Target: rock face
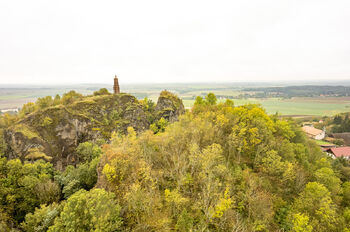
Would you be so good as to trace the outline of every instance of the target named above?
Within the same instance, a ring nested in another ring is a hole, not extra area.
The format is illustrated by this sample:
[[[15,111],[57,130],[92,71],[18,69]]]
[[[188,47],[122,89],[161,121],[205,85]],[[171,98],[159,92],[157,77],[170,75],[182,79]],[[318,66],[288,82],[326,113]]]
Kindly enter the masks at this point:
[[[108,139],[113,131],[122,133],[126,133],[128,127],[132,127],[138,132],[149,128],[150,123],[147,118],[142,106],[135,97],[125,94],[118,95],[112,95],[96,96],[85,99],[81,101],[75,102],[70,105],[60,105],[35,112],[24,118],[15,125],[9,128],[5,131],[4,136],[8,148],[6,153],[9,158],[19,158],[23,161],[28,160],[44,159],[52,162],[60,170],[68,164],[75,164],[74,152],[79,143],[91,140],[104,139]]]
[[[162,91],[158,99],[157,104],[155,109],[157,116],[156,114],[157,119],[164,118],[171,122],[177,121],[179,116],[185,112],[184,106],[181,99],[180,99],[175,95],[167,91]]]
[[[18,158],[24,161],[42,159],[52,162],[56,168],[60,170],[69,164],[76,164],[77,160],[75,156],[76,147],[81,143],[87,141],[95,141],[99,139],[105,139],[107,142],[113,131],[126,135],[128,127],[133,127],[137,133],[149,128],[151,122],[147,116],[149,114],[140,102],[133,96],[126,94],[119,94],[117,95],[106,95],[87,97],[80,101],[67,105],[59,105],[34,112],[28,115],[11,127],[4,131],[4,137],[7,144],[7,149],[6,154],[9,159]],[[168,92],[162,92],[155,110],[155,119],[163,117],[172,122],[176,120],[180,114],[184,113],[184,108],[181,100],[174,95]]]

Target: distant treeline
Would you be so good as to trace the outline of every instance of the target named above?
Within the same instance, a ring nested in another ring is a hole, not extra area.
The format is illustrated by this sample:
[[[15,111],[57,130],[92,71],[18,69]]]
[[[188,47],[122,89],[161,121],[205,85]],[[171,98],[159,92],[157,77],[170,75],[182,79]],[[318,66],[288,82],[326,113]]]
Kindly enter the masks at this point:
[[[237,99],[237,97],[229,95],[217,95],[215,96],[219,99]],[[183,97],[180,99],[187,100],[194,100],[196,99],[196,95],[192,95],[194,96]],[[199,95],[202,97],[204,97],[208,95],[210,93],[208,92],[203,92]]]
[[[250,97],[284,97],[288,98],[293,97],[307,97],[328,96],[339,97],[346,96],[350,96],[350,87],[344,86],[327,86],[307,85],[302,86],[297,86],[277,87],[255,88],[246,88],[242,91],[251,92],[256,92],[250,95]]]

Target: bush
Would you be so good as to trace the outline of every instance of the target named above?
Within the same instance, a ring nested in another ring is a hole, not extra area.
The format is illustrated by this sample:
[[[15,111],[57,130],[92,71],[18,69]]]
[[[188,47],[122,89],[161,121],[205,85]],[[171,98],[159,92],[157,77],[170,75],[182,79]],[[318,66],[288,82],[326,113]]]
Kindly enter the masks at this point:
[[[88,192],[84,190],[80,190],[69,198],[65,204],[60,216],[56,219],[53,226],[49,228],[48,232],[73,231],[118,231],[121,229],[122,221],[120,215],[120,208],[116,201],[113,193],[109,193],[102,189],[95,189]]]

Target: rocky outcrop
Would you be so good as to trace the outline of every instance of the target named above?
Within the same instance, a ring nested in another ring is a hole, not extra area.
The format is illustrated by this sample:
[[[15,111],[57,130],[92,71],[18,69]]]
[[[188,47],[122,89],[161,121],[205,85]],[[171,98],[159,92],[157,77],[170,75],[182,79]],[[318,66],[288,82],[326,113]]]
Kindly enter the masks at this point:
[[[66,106],[60,105],[35,112],[27,116],[13,126],[7,129],[3,135],[8,146],[6,154],[10,158],[19,158],[23,161],[28,160],[44,159],[53,163],[58,169],[62,169],[68,164],[73,164],[76,162],[75,155],[75,149],[79,143],[91,140],[103,139],[108,140],[112,132],[126,133],[128,127],[132,127],[138,132],[142,131],[148,128],[150,123],[147,118],[142,106],[135,97],[125,94],[109,95],[89,97],[82,100]]]
[[[184,113],[184,107],[181,100],[176,96],[164,90],[160,96],[154,112],[148,112],[142,104],[133,96],[127,94],[105,95],[86,97],[79,101],[66,105],[59,105],[36,111],[24,117],[14,125],[8,128],[4,132],[4,138],[7,144],[6,156],[11,159],[18,158],[24,161],[42,159],[52,162],[57,169],[61,170],[69,164],[75,164],[79,161],[76,156],[76,147],[81,143],[87,141],[94,141],[101,139],[108,141],[114,131],[126,135],[128,127],[133,127],[138,133],[149,128],[152,121],[163,117],[171,122],[177,120],[180,114]],[[154,115],[150,121],[149,113]]]
[[[159,119],[163,117],[164,118],[171,122],[177,121],[179,116],[185,112],[184,106],[182,102],[182,100],[172,93],[171,93],[167,91],[162,91],[158,99],[157,104],[155,109],[156,113],[156,118]]]

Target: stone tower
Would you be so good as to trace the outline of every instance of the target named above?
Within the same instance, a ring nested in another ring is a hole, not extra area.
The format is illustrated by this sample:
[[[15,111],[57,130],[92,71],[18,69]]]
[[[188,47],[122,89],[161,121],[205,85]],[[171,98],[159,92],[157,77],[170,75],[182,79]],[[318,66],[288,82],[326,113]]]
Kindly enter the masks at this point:
[[[114,82],[113,91],[114,89],[114,94],[119,94],[120,93],[120,89],[118,81],[117,75],[115,75]]]

